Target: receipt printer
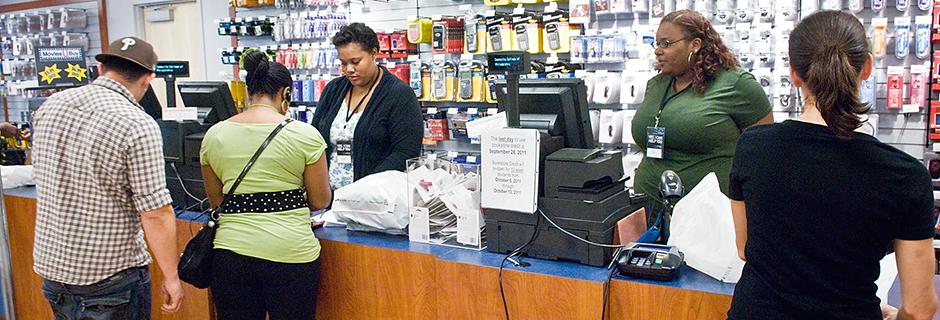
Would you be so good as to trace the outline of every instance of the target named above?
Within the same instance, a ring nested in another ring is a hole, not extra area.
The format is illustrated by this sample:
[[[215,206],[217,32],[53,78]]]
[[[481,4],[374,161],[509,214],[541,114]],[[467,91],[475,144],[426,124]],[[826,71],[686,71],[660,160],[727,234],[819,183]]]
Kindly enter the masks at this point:
[[[680,268],[684,263],[684,254],[678,250],[675,246],[639,243],[635,243],[631,246],[626,248],[620,255],[617,261],[617,267],[622,275],[630,277],[641,278],[663,281],[672,281],[678,276]]]

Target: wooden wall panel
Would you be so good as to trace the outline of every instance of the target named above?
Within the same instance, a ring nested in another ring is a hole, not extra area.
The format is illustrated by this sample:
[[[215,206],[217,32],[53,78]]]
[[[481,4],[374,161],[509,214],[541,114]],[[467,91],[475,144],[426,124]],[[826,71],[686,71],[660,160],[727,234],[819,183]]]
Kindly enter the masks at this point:
[[[431,255],[325,240],[321,240],[321,275],[316,319],[436,319],[434,279],[435,281],[435,257]]]
[[[41,290],[43,279],[33,272],[33,257],[32,253],[34,236],[36,209],[36,203],[35,199],[6,196],[5,201],[12,265],[12,284],[16,319],[22,320],[43,319],[51,319],[53,315],[50,307]]]

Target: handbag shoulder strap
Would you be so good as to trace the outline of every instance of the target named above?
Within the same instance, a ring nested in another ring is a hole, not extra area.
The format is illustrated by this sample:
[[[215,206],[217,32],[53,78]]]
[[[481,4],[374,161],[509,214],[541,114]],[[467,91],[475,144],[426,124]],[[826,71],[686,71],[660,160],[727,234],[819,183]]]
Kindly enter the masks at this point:
[[[294,120],[290,118],[287,118],[278,125],[267,137],[249,160],[245,167],[224,196],[222,201],[215,211],[209,218],[218,222],[218,211],[224,206],[234,193],[237,188],[249,171],[261,154],[280,131],[288,124]]]

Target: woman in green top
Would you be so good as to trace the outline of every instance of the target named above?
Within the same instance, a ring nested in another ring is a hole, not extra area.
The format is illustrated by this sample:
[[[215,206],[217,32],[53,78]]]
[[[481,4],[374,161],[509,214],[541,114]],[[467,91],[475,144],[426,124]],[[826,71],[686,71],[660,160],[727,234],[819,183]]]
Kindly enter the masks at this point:
[[[314,319],[319,273],[320,245],[311,229],[310,212],[327,206],[332,198],[324,154],[326,144],[316,129],[302,122],[289,122],[268,145],[223,208],[214,244],[213,268],[210,288],[219,319],[277,319]],[[206,191],[212,206],[217,206],[262,142],[285,118],[289,101],[291,81],[290,73],[283,65],[270,61],[264,53],[254,51],[242,56],[251,104],[241,113],[210,128],[202,142],[201,161]]]
[[[723,43],[720,37],[707,19],[695,11],[681,10],[669,14],[662,20],[656,35],[656,67],[661,73],[648,81],[645,101],[639,107],[632,123],[632,135],[645,154],[636,172],[634,186],[637,192],[645,193],[653,199],[648,221],[651,225],[661,209],[659,190],[660,178],[665,169],[678,173],[687,193],[710,172],[716,172],[722,191],[727,194],[729,174],[737,140],[743,130],[753,125],[772,123],[771,107],[764,91],[752,75],[739,68],[735,56]],[[648,143],[651,138],[662,143]]]

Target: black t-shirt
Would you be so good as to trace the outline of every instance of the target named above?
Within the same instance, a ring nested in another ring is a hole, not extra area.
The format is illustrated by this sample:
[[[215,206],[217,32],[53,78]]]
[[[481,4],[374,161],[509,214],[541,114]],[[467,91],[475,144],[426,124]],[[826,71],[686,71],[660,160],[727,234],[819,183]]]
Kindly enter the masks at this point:
[[[779,124],[756,127],[746,131],[739,140],[730,175],[730,198],[746,203],[748,236],[745,252],[747,263],[736,287],[731,308],[728,313],[729,319],[882,319],[874,282],[879,277],[879,262],[887,252],[893,239],[916,240],[932,238],[934,233],[932,184],[926,168],[916,159],[865,134],[857,133],[849,140],[840,140],[825,126],[789,120]]]

